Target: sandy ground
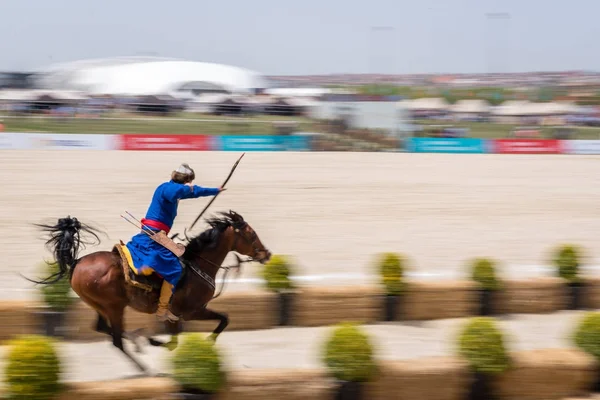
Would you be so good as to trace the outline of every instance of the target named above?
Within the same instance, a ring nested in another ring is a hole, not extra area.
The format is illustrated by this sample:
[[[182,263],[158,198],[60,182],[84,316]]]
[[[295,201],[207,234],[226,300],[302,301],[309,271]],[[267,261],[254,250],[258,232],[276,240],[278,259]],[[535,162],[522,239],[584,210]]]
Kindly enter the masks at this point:
[[[217,343],[227,369],[319,368],[323,366],[321,359],[323,344],[331,332],[329,327],[313,328],[285,328],[240,332],[224,332],[219,338]],[[456,355],[457,334],[466,321],[462,319],[450,319],[411,324],[407,323],[396,323],[365,326],[365,330],[371,337],[377,359],[406,360],[425,357]],[[511,351],[552,348],[571,348],[570,334],[582,316],[580,311],[565,311],[549,315],[513,315],[498,321],[504,333],[507,347]],[[59,352],[65,364],[64,379],[70,381],[108,380],[138,375],[136,367],[108,341],[87,344],[79,343],[62,343]],[[165,349],[147,346],[143,355],[132,353],[155,373],[169,373],[172,354]],[[7,348],[0,348],[0,367],[4,368],[4,355]],[[127,341],[127,349],[133,351],[133,346]]]
[[[247,153],[228,185],[229,190],[218,197],[209,211],[234,210],[242,214],[256,230],[263,241],[274,253],[293,255],[305,282],[312,284],[345,284],[367,279],[360,275],[372,275],[371,259],[379,251],[398,251],[410,256],[414,277],[444,279],[463,275],[465,260],[473,256],[491,256],[502,260],[506,276],[522,276],[544,273],[534,267],[546,263],[550,247],[562,241],[577,242],[589,250],[590,264],[595,265],[600,252],[600,156],[458,155],[390,153],[252,153]],[[126,210],[139,218],[143,217],[155,187],[169,177],[171,171],[182,162],[189,162],[197,171],[197,185],[219,186],[240,154],[223,152],[139,152],[59,150],[30,151],[0,150],[0,248],[4,257],[0,266],[1,298],[31,297],[30,284],[18,276],[18,272],[38,277],[36,266],[48,254],[33,224],[71,215],[98,226],[108,234],[101,246],[84,251],[107,250],[120,239],[127,241],[137,230],[118,216]],[[181,231],[190,224],[207,202],[207,198],[181,201],[174,231]],[[227,286],[229,290],[255,284],[258,268],[247,265],[239,283]],[[205,226],[198,223],[195,234]]]

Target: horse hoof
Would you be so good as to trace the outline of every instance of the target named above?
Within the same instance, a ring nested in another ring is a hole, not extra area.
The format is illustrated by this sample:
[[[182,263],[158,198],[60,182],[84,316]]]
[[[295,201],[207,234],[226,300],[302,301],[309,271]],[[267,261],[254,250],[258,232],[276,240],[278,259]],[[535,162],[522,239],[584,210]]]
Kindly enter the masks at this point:
[[[211,334],[207,337],[207,340],[209,340],[213,342],[214,343],[216,342],[218,335],[218,334],[213,333]]]
[[[163,348],[164,346],[167,350],[172,351],[176,349],[178,345],[178,343],[169,342],[164,344],[163,343]]]
[[[163,342],[152,338],[148,338],[148,343],[151,345],[157,347],[166,345]]]

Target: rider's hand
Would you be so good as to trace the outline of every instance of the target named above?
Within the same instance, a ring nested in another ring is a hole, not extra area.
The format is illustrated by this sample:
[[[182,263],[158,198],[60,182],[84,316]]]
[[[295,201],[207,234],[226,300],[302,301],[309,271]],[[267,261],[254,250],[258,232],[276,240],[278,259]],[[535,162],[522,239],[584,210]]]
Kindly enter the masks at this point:
[[[228,189],[221,187],[219,188],[219,192],[222,192]]]

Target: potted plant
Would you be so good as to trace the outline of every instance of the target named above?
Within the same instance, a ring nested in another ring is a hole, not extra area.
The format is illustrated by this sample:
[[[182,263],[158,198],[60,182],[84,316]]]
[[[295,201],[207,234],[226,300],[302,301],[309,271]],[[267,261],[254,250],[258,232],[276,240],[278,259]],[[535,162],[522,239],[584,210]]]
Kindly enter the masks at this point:
[[[65,276],[63,279],[51,284],[40,285],[40,291],[46,307],[41,311],[36,312],[42,316],[44,333],[46,336],[57,337],[61,337],[60,329],[64,327],[64,323],[68,309],[72,305],[74,298],[70,295],[71,289],[69,277]],[[51,276],[59,272],[59,268],[56,262],[42,264],[46,276]]]
[[[385,287],[384,308],[384,321],[392,321],[397,320],[398,316],[398,311],[397,311],[401,296],[405,288],[404,274],[405,266],[405,259],[397,253],[384,253],[379,256],[377,264],[382,283]]]
[[[593,356],[596,360],[600,361],[600,312],[588,312],[583,317],[578,325],[575,329],[572,339],[578,348]],[[596,392],[600,392],[600,368],[597,371],[597,377],[593,384],[591,391]]]
[[[557,269],[558,276],[566,280],[569,291],[569,302],[568,309],[573,310],[582,309],[582,300],[583,283],[579,276],[579,272],[581,265],[581,251],[579,247],[573,245],[565,244],[555,249],[553,256],[553,262]]]
[[[291,269],[291,264],[287,256],[279,255],[274,255],[265,265],[263,271],[263,277],[265,280],[267,289],[278,294],[278,326],[286,326],[290,324],[290,317],[294,292],[295,287],[290,279]]]
[[[213,341],[207,340],[199,333],[192,333],[188,334],[182,334],[183,338],[174,353],[172,358],[173,372],[173,378],[181,387],[179,393],[175,394],[176,398],[195,400],[207,400],[214,399],[224,386],[226,382],[226,376],[223,366],[222,358]]]
[[[55,343],[52,338],[36,335],[24,335],[9,341],[4,374],[7,394],[9,399],[36,400],[51,400],[63,390],[60,382],[61,364],[55,348]]]
[[[365,399],[363,384],[372,380],[378,371],[373,355],[374,351],[368,335],[361,330],[358,325],[351,323],[340,323],[335,326],[330,336],[325,342],[323,358],[324,363],[339,383],[336,394],[336,400],[358,400]]]
[[[493,260],[485,258],[476,258],[470,262],[471,274],[471,278],[480,285],[479,291],[479,315],[484,316],[488,316],[493,314],[493,293],[497,291],[502,287],[496,275],[496,264]]]
[[[508,369],[510,365],[510,360],[506,349],[502,332],[497,327],[494,319],[489,317],[475,317],[470,319],[462,329],[459,335],[459,354],[467,360],[473,372],[474,376],[468,395],[468,400],[492,400],[496,398],[495,394],[492,387],[492,380],[494,376],[502,373]]]

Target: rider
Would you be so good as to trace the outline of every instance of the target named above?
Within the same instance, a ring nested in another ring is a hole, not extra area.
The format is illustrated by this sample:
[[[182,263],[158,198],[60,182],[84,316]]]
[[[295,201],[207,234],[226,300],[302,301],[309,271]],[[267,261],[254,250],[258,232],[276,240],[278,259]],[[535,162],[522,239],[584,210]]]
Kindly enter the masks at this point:
[[[155,191],[152,200],[145,217],[141,222],[146,230],[151,229],[154,233],[162,230],[168,234],[176,217],[179,200],[209,196],[213,196],[226,189],[223,188],[207,188],[191,184],[195,178],[194,170],[187,164],[183,163],[172,173],[170,181],[160,184]],[[143,271],[146,268],[151,268],[164,279],[161,289],[157,313],[157,318],[161,321],[176,321],[180,319],[169,310],[169,305],[175,288],[183,270],[178,258],[175,254],[152,239],[145,233],[141,232],[134,236],[127,245],[135,265],[140,265],[139,271]]]

